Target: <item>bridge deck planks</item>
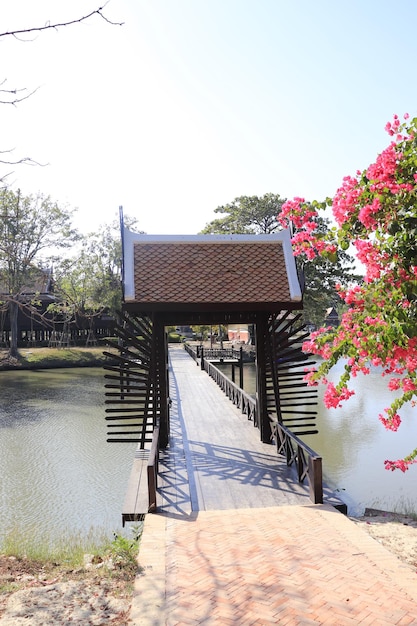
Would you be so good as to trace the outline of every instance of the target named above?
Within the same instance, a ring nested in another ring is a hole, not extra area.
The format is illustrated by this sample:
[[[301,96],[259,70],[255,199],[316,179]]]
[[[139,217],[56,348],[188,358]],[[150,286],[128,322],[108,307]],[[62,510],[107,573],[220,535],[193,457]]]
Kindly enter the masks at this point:
[[[170,347],[170,361],[171,435],[169,448],[161,452],[159,470],[158,511],[173,514],[188,514],[192,511],[264,507],[293,504],[306,504],[310,503],[307,485],[299,485],[294,470],[286,466],[285,459],[277,455],[276,446],[261,443],[258,429],[235,407],[209,376],[199,368],[190,356],[180,347]]]
[[[147,475],[147,468],[150,450],[141,450],[137,449],[135,456],[129,479],[122,511],[122,522],[124,526],[126,521],[135,521],[148,511],[148,500]]]

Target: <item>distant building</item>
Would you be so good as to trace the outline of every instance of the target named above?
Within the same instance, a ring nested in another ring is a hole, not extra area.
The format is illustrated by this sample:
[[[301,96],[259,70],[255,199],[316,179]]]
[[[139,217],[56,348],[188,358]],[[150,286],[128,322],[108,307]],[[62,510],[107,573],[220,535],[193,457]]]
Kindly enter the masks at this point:
[[[338,327],[340,323],[339,315],[338,314],[335,308],[336,307],[330,307],[326,309],[324,323],[327,326]]]
[[[54,292],[54,283],[51,269],[39,269],[38,273],[34,275],[32,284],[25,285],[15,297],[19,304],[18,317],[18,346],[36,346],[59,345],[64,341],[68,343],[82,345],[93,342],[102,337],[114,335],[115,320],[106,309],[94,316],[83,316],[74,312],[67,319],[64,313],[56,312],[49,312],[48,307],[52,304],[58,304],[59,300]],[[9,347],[11,339],[11,330],[9,313],[7,302],[10,296],[5,285],[0,284],[0,302],[3,296],[4,304],[0,308],[0,347]]]
[[[190,326],[186,325],[187,326],[177,326],[175,330],[180,335],[187,338],[193,338],[195,334]]]
[[[249,339],[250,337],[248,324],[228,324],[228,337],[229,341],[245,343],[245,344],[249,343]]]

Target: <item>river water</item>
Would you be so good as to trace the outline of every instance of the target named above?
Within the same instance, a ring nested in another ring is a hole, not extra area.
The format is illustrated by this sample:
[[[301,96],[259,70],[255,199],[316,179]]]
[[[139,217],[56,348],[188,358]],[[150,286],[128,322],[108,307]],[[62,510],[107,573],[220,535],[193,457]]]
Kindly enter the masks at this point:
[[[136,443],[106,443],[106,426],[104,418],[104,385],[103,370],[94,368],[23,372],[1,372],[0,377],[0,450],[1,468],[0,491],[0,545],[3,537],[15,530],[35,537],[40,535],[58,539],[67,533],[86,536],[92,531],[110,535],[121,530],[121,512]],[[397,433],[387,432],[376,417],[390,401],[391,395],[386,390],[386,382],[375,369],[371,375],[353,380],[356,393],[341,409],[326,410],[320,399],[318,421],[319,435],[304,437],[305,442],[322,456],[325,480],[348,505],[349,514],[361,515],[366,507],[402,512],[417,512],[417,465],[406,473],[385,471],[383,460],[402,457],[416,447],[415,417],[411,408],[405,413],[403,423]],[[244,386],[249,393],[255,393],[254,366],[248,363],[245,367]],[[342,369],[342,364],[332,371],[330,378],[336,380]]]
[[[361,375],[352,380],[351,388],[355,389],[355,394],[339,409],[325,409],[323,402],[324,387],[319,387],[318,417],[317,422],[319,434],[302,437],[305,442],[323,457],[323,474],[326,482],[348,506],[348,513],[355,516],[363,514],[365,507],[406,513],[412,512],[417,513],[417,464],[404,474],[398,470],[394,472],[385,470],[384,459],[394,460],[409,454],[417,445],[417,430],[416,426],[417,408],[407,407],[402,413],[403,420],[398,432],[387,431],[379,421],[377,416],[392,402],[393,394],[387,391],[388,378],[381,376],[381,371],[375,367],[368,376]],[[255,393],[255,372],[253,364],[244,364],[244,389],[250,393]],[[343,370],[344,364],[339,362],[332,370],[328,378],[336,383]],[[220,368],[231,377],[231,366],[224,364]],[[234,380],[239,381],[238,372]]]
[[[53,541],[67,533],[78,536],[87,536],[91,531],[108,534],[121,528],[121,511],[136,444],[111,444],[106,442],[106,426],[104,418],[104,378],[102,368],[8,372],[0,372],[0,450],[1,468],[0,491],[0,545],[4,536],[15,531],[33,536],[41,534]]]

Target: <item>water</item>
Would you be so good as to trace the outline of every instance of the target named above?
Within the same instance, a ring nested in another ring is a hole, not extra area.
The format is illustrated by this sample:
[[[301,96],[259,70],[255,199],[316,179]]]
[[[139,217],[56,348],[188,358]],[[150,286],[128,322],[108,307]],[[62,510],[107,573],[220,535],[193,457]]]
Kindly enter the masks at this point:
[[[106,442],[106,426],[104,418],[104,383],[103,370],[98,368],[10,372],[0,372],[0,451],[1,467],[0,494],[0,544],[3,537],[14,530],[33,536],[49,536],[52,541],[68,532],[83,537],[95,529],[110,535],[121,528],[121,511],[136,444],[110,444]]]
[[[0,449],[1,469],[0,492],[0,539],[15,529],[35,537],[39,535],[60,538],[67,532],[87,536],[92,528],[110,534],[121,529],[121,511],[136,444],[110,444],[106,442],[106,426],[104,418],[103,369],[71,369],[28,372],[0,372]],[[416,465],[406,473],[385,471],[383,460],[402,457],[417,445],[413,408],[404,413],[403,423],[397,433],[387,432],[376,417],[390,401],[392,395],[386,391],[386,381],[374,370],[370,376],[357,378],[354,382],[356,393],[341,409],[326,410],[320,399],[318,421],[319,435],[304,437],[305,442],[322,455],[325,480],[349,506],[349,514],[362,515],[365,506],[401,512],[417,512]],[[244,372],[244,387],[250,394],[255,392],[254,364],[246,364]],[[336,380],[342,369],[342,364],[333,369],[330,378]]]
[[[377,416],[392,402],[393,394],[387,391],[388,377],[381,377],[379,368],[374,368],[369,376],[362,375],[352,380],[351,386],[356,393],[339,409],[326,409],[322,400],[325,387],[319,387],[318,421],[319,434],[302,437],[305,442],[323,457],[323,470],[325,481],[347,503],[349,515],[362,515],[366,507],[405,513],[417,512],[417,464],[404,474],[398,470],[394,472],[385,470],[384,460],[401,458],[408,454],[417,446],[416,409],[409,407],[402,411],[402,424],[396,433],[387,431],[379,421]],[[255,393],[255,372],[253,364],[244,364],[244,389],[250,393]],[[345,364],[340,363],[332,369],[328,379],[337,382]],[[220,368],[230,377],[230,365],[224,364]]]

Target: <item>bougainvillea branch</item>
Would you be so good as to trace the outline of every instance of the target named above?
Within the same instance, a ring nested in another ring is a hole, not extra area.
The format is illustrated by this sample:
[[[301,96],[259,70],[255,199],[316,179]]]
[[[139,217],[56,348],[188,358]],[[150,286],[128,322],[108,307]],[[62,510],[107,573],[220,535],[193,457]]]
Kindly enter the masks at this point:
[[[407,403],[415,404],[417,397],[417,118],[410,120],[406,113],[402,122],[397,115],[384,127],[392,139],[390,143],[377,157],[376,161],[363,171],[344,178],[334,198],[321,203],[307,203],[301,197],[284,203],[279,219],[286,228],[290,222],[294,230],[293,245],[295,254],[311,259],[320,254],[330,258],[339,250],[354,249],[358,260],[364,265],[365,273],[362,284],[338,290],[347,307],[338,328],[321,328],[312,334],[303,349],[325,359],[317,370],[307,374],[308,383],[314,385],[321,381],[328,385],[323,399],[327,407],[338,407],[355,392],[348,387],[350,379],[360,373],[369,374],[371,366],[380,366],[383,376],[391,375],[387,383],[388,389],[396,394],[391,404],[379,418],[385,428],[396,432],[401,423],[400,410]],[[318,233],[315,225],[320,212],[331,206],[336,226],[326,234]],[[404,471],[417,462],[417,449],[403,459],[385,462],[385,467],[390,470],[399,469]],[[331,368],[341,359],[345,360],[344,371],[336,385],[326,380]]]

